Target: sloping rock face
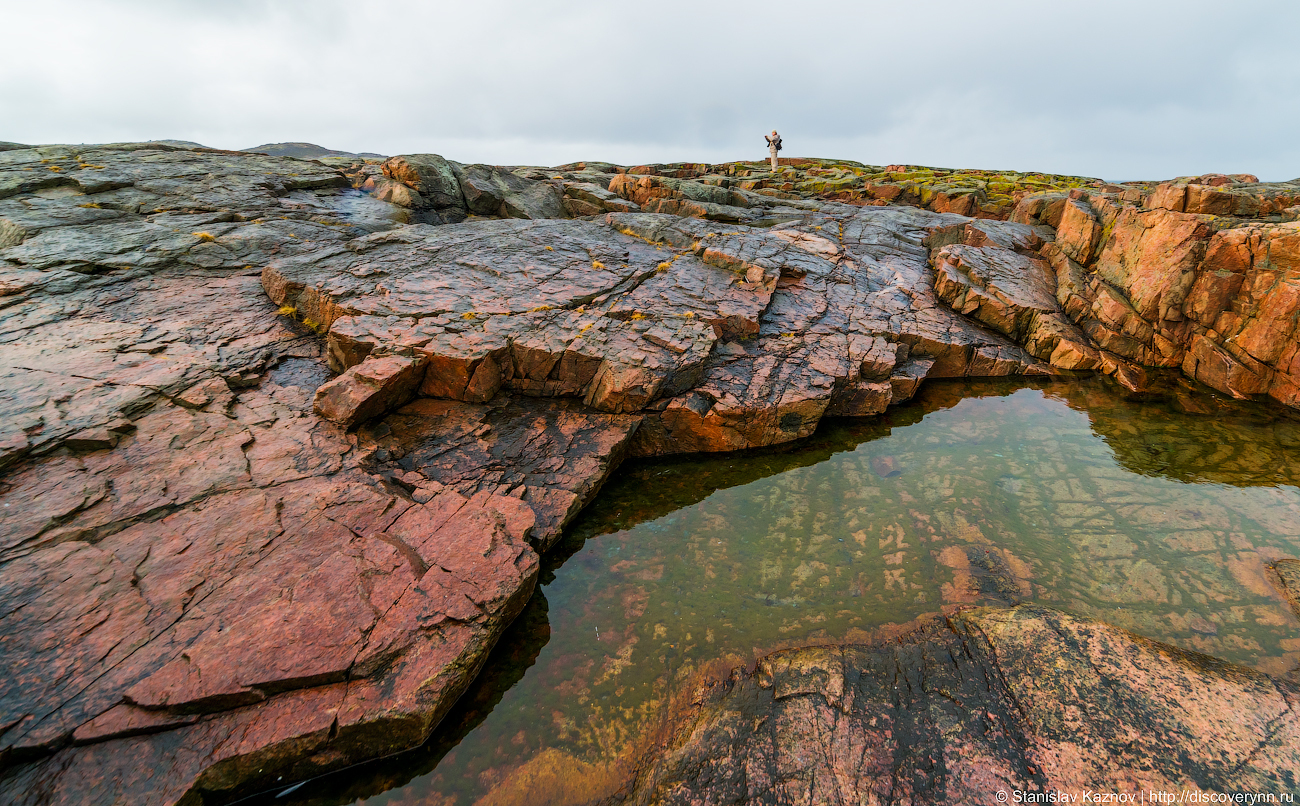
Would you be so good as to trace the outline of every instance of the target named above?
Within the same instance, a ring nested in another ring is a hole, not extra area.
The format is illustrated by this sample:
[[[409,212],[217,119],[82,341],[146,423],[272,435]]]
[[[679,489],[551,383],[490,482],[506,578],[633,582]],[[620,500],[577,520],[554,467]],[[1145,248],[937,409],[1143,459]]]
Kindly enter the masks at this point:
[[[163,143],[5,148],[0,154],[0,609],[0,796],[9,803],[215,802],[423,742],[532,591],[543,552],[625,456],[732,450],[789,441],[810,434],[824,416],[871,416],[911,396],[925,378],[1045,373],[1096,366],[1133,382],[1153,349],[1172,367],[1198,349],[1183,331],[1271,363],[1270,394],[1289,365],[1286,224],[1279,214],[1226,230],[1200,213],[1138,207],[1146,190],[1025,174],[993,192],[991,175],[915,172],[809,161],[768,174],[753,164],[624,167],[589,163],[546,169],[462,165],[432,154],[323,162]],[[1222,301],[1214,331],[1140,324],[1190,310],[1205,321]],[[853,190],[873,174],[916,173],[891,197]],[[1201,279],[1247,254],[1239,286]],[[1105,200],[1136,223],[1112,226],[1093,212]],[[1019,222],[995,220],[1010,208],[1001,194],[1022,194]],[[1164,226],[1185,249],[1142,240]],[[1271,185],[1258,193],[1274,209],[1284,194]]]
[[[404,442],[369,430],[364,441],[311,411],[315,392],[328,378],[322,340],[266,301],[258,273],[272,258],[328,241],[346,242],[408,219],[405,210],[349,188],[343,176],[314,162],[149,145],[9,150],[1,171],[4,293],[0,298],[4,476],[0,480],[0,665],[0,798],[8,803],[176,802],[224,796],[419,744],[473,678],[494,642],[533,591],[538,553],[616,465],[637,421],[546,401],[463,407],[456,426],[439,430],[420,417]],[[486,454],[498,456],[497,484],[474,467]]]
[[[358,433],[362,447],[373,452],[375,469],[395,483],[410,490],[414,501],[435,497],[448,487],[469,498],[486,493],[526,501],[536,520],[529,537],[540,550],[547,550],[558,540],[565,525],[575,517],[624,458],[628,444],[640,421],[637,417],[596,412],[570,401],[544,401],[523,397],[501,397],[491,405],[477,405],[445,400],[420,399]]]
[[[1134,389],[1144,386],[1143,373],[1134,367],[1181,368],[1186,375],[1234,397],[1268,396],[1288,406],[1300,405],[1300,369],[1295,317],[1300,308],[1300,183],[1258,184],[1252,178],[1214,175],[1160,184],[1145,195],[1075,190],[1066,195],[1041,194],[1024,198],[1013,214],[1014,221],[1052,223],[1058,236],[1041,251],[1055,272],[1058,302],[1102,354],[1102,366]]]
[[[876,645],[813,648],[779,652],[761,660],[753,674],[736,671],[728,682],[701,692],[682,714],[663,753],[648,762],[624,802],[641,804],[880,803],[939,804],[1015,800],[1015,793],[1126,793],[1135,801],[1151,792],[1296,792],[1300,785],[1300,723],[1294,719],[1300,691],[1295,684],[1045,608],[1023,605],[1007,610],[978,610],[935,621],[903,638]]]
[[[270,262],[262,282],[272,300],[328,327],[329,350],[335,368],[347,371],[318,398],[318,412],[349,425],[354,415],[334,408],[334,398],[369,400],[378,392],[370,366],[393,354],[425,362],[420,394],[483,403],[503,389],[534,396],[575,396],[597,410],[646,415],[632,451],[639,455],[738,449],[788,441],[811,433],[822,416],[874,414],[910,395],[920,378],[1005,375],[1051,371],[1008,338],[980,326],[943,305],[933,291],[925,237],[936,227],[959,225],[962,220],[908,208],[860,208],[832,203],[793,222],[767,229],[645,213],[610,214],[581,221],[501,221],[438,227],[406,227]],[[995,226],[1014,243],[1037,240],[1031,227],[1001,222]],[[357,389],[356,394],[335,393],[337,385]]]

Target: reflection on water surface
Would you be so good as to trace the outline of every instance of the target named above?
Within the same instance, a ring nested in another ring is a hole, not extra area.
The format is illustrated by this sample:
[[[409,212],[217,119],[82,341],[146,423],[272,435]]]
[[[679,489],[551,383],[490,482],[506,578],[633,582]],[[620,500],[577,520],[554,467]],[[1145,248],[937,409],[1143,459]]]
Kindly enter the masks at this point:
[[[1229,404],[1179,388],[1155,403],[1127,401],[1105,380],[1064,383],[930,383],[915,402],[875,420],[833,422],[793,449],[626,465],[547,560],[538,594],[489,661],[485,674],[424,748],[310,783],[279,803],[440,804],[578,802],[617,786],[625,759],[668,698],[703,664],[739,665],[780,646],[849,641],[955,605],[1036,601],[1124,626],[1142,634],[1281,674],[1300,660],[1300,628],[1265,574],[1267,561],[1300,554],[1300,422],[1279,410]]]

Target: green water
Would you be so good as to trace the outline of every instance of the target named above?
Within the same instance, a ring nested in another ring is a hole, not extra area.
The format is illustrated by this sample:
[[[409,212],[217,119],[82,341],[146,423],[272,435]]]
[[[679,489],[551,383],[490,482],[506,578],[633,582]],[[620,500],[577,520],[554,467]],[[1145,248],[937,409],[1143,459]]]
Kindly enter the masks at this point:
[[[813,438],[785,450],[625,465],[547,560],[538,593],[489,661],[485,674],[424,748],[310,783],[282,803],[441,804],[579,802],[618,777],[618,766],[657,717],[666,698],[677,694],[702,665],[738,666],[775,647],[855,639],[955,606],[1036,601],[1117,624],[1145,635],[1279,674],[1300,662],[1300,626],[1267,577],[1266,563],[1300,553],[1300,420],[1275,408],[1233,404],[1174,385],[1160,400],[1127,401],[1104,379],[1055,384],[1011,382],[929,384],[915,402],[874,420],[826,423]]]

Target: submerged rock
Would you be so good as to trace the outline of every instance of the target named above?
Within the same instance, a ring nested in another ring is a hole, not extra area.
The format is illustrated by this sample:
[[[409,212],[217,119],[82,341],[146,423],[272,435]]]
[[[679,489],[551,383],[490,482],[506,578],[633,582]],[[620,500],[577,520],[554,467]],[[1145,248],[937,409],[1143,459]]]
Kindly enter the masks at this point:
[[[975,610],[936,620],[903,637],[878,644],[787,650],[762,658],[752,673],[736,670],[728,681],[701,689],[659,736],[661,747],[647,752],[634,784],[620,802],[644,804],[903,802],[922,804],[982,802],[1001,792],[1120,792],[1178,791],[1291,793],[1300,788],[1300,728],[1293,717],[1300,691],[1293,683],[1045,608],[1022,605],[1006,610]]]

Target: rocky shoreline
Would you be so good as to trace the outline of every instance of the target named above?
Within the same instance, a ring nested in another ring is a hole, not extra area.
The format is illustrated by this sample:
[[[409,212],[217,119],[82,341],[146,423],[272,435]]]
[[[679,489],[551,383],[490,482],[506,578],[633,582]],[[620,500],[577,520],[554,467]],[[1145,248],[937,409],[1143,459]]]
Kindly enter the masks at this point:
[[[434,155],[310,160],[154,144],[15,147],[0,152],[0,406],[0,659],[0,792],[12,803],[214,802],[420,744],[455,701],[535,587],[539,558],[625,457],[740,450],[807,437],[825,416],[871,416],[909,398],[925,379],[1103,371],[1139,393],[1152,370],[1175,369],[1226,394],[1299,406],[1300,185],[1218,175],[1120,186],[1081,178],[791,160],[776,174],[759,164],[628,166],[583,163],[551,169],[461,165]],[[637,785],[661,802],[683,776],[666,760]],[[1274,681],[1276,696],[1245,685],[1240,702],[1295,699],[1292,684]],[[1025,609],[1024,615],[971,617],[1037,625],[1069,618]],[[1268,746],[1293,759],[1296,737],[1274,731]],[[1236,771],[1268,773],[1258,753]]]

